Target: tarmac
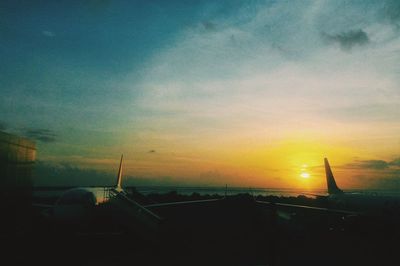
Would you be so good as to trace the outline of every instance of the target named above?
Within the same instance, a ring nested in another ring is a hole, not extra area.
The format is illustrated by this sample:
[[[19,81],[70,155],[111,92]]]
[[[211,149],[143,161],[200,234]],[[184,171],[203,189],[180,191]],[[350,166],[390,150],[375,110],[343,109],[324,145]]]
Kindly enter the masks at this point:
[[[350,217],[324,212],[318,212],[311,210],[281,209],[274,205],[259,205],[250,194],[240,194],[213,202],[206,202],[202,204],[188,204],[159,207],[151,210],[163,218],[152,240],[120,222],[123,217],[116,214],[111,206],[104,205],[99,208],[90,223],[74,226],[56,224],[48,220],[35,210],[29,215],[31,219],[22,231],[9,232],[2,237],[5,244],[3,260],[9,261],[8,265],[236,265],[399,265],[400,259],[398,248],[400,237],[397,220],[390,217]],[[274,199],[303,205],[306,200],[319,207],[322,203],[302,197]],[[182,196],[172,194],[167,196],[153,195],[151,200],[174,201],[174,197]],[[269,196],[257,200],[272,200]]]

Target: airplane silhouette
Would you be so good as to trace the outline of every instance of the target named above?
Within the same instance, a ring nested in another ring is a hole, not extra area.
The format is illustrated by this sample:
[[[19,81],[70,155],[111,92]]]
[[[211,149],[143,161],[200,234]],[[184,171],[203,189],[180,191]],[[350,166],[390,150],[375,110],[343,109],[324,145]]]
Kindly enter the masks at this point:
[[[372,215],[376,216],[379,215],[394,215],[392,214],[400,215],[400,197],[381,195],[374,195],[362,193],[358,193],[346,192],[340,189],[336,182],[327,158],[324,158],[324,162],[327,188],[328,195],[310,194],[311,195],[321,199],[325,199],[328,203],[328,207],[319,207],[291,204],[262,201],[255,201],[259,204],[286,208],[310,210],[340,214],[345,216]]]
[[[123,215],[118,220],[130,229],[146,237],[153,235],[152,238],[163,220],[159,215],[152,211],[152,209],[158,209],[170,206],[197,204],[220,201],[225,198],[206,199],[202,200],[183,201],[162,203],[154,203],[146,205],[142,205],[137,202],[122,188],[123,168],[123,155],[121,155],[120,163],[115,186],[111,187],[82,187],[70,188],[63,192],[53,204],[47,204],[33,203],[33,207],[43,208],[42,214],[46,217],[57,223],[73,225],[84,224],[93,219],[95,212],[103,206],[108,206],[112,211],[113,215]]]
[[[331,205],[339,208],[343,208],[347,210],[353,210],[363,214],[374,215],[382,215],[396,213],[400,213],[400,199],[399,197],[383,195],[360,193],[346,192],[340,189],[337,185],[329,163],[327,158],[324,158],[325,169],[327,186],[328,196],[327,198]]]

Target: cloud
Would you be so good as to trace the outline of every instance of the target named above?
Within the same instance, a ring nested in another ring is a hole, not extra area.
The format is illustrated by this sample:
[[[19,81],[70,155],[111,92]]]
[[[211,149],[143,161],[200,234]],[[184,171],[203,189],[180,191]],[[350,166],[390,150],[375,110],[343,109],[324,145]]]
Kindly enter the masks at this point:
[[[38,141],[49,143],[51,142],[55,142],[57,139],[57,135],[54,131],[47,129],[25,129],[23,133],[26,137],[34,139]]]
[[[95,169],[89,166],[85,167],[78,166],[75,163],[63,162],[58,163],[46,161],[37,161],[34,169],[33,176],[34,186],[64,186],[68,187],[73,186],[96,186],[100,187],[105,186],[114,186],[116,180],[115,173]],[[143,177],[135,177],[123,174],[123,186],[151,186],[156,184],[158,186],[173,186],[177,185],[182,186],[194,185],[189,181],[185,180],[185,178],[181,177],[161,176],[149,178]]]
[[[148,153],[155,153],[157,151],[153,150],[149,150]]]
[[[203,27],[206,31],[215,31],[216,29],[216,24],[209,21],[204,21],[201,23]]]
[[[42,35],[43,35],[47,37],[51,38],[56,36],[54,32],[45,30],[43,32],[42,30]]]
[[[379,160],[356,160],[355,162],[349,163],[343,166],[342,167],[342,168],[347,169],[366,169],[379,170],[383,170],[391,168],[391,170],[396,171],[398,171],[395,173],[398,173],[399,169],[393,169],[399,167],[400,167],[400,157],[395,159],[391,161]]]
[[[39,186],[107,186],[114,185],[115,179],[114,175],[110,173],[99,171],[92,169],[82,168],[66,163],[58,164],[40,161],[37,161],[35,165],[34,173],[33,177],[34,185]]]
[[[356,160],[352,162],[339,167],[337,167],[348,171],[351,176],[353,180],[356,180],[359,184],[355,187],[360,187],[360,185],[360,183],[362,187],[367,187],[370,189],[379,189],[398,190],[400,187],[400,157],[391,161],[381,160]]]
[[[350,169],[372,169],[379,170],[386,169],[388,168],[390,164],[387,162],[383,160],[358,160],[356,161],[345,165],[341,168]]]
[[[344,51],[345,50],[351,50],[355,45],[362,46],[368,44],[370,40],[366,32],[360,29],[358,30],[352,30],[343,32],[336,34],[334,34],[322,33],[322,38],[329,43],[338,43]]]

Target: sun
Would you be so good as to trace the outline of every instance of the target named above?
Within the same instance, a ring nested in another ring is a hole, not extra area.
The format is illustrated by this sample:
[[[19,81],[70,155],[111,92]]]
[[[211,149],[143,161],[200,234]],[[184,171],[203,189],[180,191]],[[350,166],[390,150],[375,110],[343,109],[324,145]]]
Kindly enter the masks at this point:
[[[308,179],[310,176],[310,174],[306,172],[304,172],[300,174],[300,177],[305,178],[303,179]]]

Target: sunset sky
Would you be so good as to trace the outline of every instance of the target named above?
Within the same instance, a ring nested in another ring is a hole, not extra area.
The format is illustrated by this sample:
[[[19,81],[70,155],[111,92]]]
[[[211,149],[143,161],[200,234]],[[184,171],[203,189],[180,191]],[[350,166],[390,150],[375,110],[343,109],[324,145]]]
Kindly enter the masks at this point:
[[[123,152],[125,159],[125,175],[147,184],[206,185],[223,185],[253,187],[324,188],[323,158],[328,157],[339,185],[343,188],[400,188],[400,1],[395,1],[93,1],[0,1],[0,129],[37,140],[37,159],[41,164],[62,169],[93,169],[100,172],[113,173],[117,171],[119,157]]]

